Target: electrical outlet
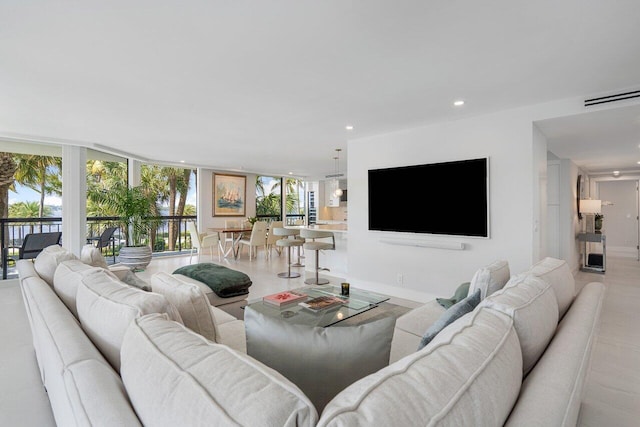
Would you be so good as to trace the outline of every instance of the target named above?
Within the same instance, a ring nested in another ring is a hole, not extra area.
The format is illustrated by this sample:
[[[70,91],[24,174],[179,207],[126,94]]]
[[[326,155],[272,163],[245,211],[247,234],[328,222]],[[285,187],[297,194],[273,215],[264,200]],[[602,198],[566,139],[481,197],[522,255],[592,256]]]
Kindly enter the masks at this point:
[[[398,285],[402,285],[403,283],[403,274],[398,272],[396,281]]]

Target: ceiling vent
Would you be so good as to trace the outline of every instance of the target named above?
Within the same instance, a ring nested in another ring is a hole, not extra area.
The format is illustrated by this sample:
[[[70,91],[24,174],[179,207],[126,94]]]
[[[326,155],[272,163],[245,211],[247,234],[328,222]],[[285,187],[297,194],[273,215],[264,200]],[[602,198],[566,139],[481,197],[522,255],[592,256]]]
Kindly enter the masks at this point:
[[[589,99],[585,100],[585,107],[601,104],[613,102],[640,97],[640,90],[636,91],[628,92],[609,96]]]

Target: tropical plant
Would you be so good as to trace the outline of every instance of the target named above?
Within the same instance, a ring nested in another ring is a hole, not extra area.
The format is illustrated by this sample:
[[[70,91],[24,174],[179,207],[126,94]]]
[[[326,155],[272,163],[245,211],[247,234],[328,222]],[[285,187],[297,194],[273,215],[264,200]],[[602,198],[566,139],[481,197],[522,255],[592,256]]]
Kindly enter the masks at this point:
[[[46,217],[51,216],[52,210],[50,206],[44,206],[44,209],[41,211],[40,207],[38,202],[34,201],[22,201],[14,203],[9,206],[9,217],[16,218],[31,218]]]
[[[18,168],[15,172],[15,181],[32,189],[40,194],[39,207],[39,217],[44,217],[44,202],[46,194],[51,194],[62,195],[62,184],[60,178],[61,165],[61,157],[33,155],[13,154]]]
[[[159,219],[155,216],[156,206],[156,198],[148,193],[142,186],[133,187],[129,187],[125,184],[117,183],[109,191],[105,191],[95,195],[97,203],[102,204],[109,207],[114,214],[120,218],[119,225],[125,235],[127,246],[145,246],[150,244],[149,238],[151,231],[156,229],[159,223]]]

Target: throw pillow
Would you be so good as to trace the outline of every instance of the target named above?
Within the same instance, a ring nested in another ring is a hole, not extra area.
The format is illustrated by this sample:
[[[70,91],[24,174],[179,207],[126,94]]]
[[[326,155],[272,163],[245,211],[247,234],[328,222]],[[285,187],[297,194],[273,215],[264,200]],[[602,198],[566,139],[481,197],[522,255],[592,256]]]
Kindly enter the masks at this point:
[[[95,267],[108,268],[107,263],[99,249],[92,245],[88,244],[83,246],[81,250],[80,260],[84,263],[91,266]]]
[[[482,300],[496,291],[503,288],[510,278],[510,271],[508,263],[506,260],[498,260],[491,264],[477,270],[472,278],[469,293],[473,293],[477,289],[481,289],[481,298]]]
[[[458,286],[455,292],[453,297],[447,299],[445,298],[436,298],[436,302],[446,309],[448,309],[456,303],[462,300],[467,297],[469,292],[470,282],[465,282]]]
[[[472,311],[481,302],[481,293],[479,288],[475,292],[454,305],[446,311],[441,316],[434,324],[429,327],[423,336],[418,347],[418,351],[425,347],[439,332],[459,318]]]
[[[78,259],[75,255],[59,245],[52,245],[43,249],[37,256],[34,261],[34,268],[40,277],[44,280],[51,286],[53,286],[53,280],[56,268],[62,261]]]

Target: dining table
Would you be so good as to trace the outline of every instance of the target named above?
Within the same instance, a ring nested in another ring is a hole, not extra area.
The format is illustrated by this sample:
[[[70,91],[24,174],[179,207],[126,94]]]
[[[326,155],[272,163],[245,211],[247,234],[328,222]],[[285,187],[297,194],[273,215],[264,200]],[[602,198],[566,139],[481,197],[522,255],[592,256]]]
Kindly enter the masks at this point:
[[[234,259],[237,259],[239,252],[239,243],[245,233],[249,233],[252,231],[252,227],[248,226],[242,227],[213,227],[207,228],[208,231],[218,233],[219,238],[218,241],[219,248],[225,258],[232,254],[233,254]],[[231,244],[228,248],[227,246],[226,234],[230,235],[231,240]]]

